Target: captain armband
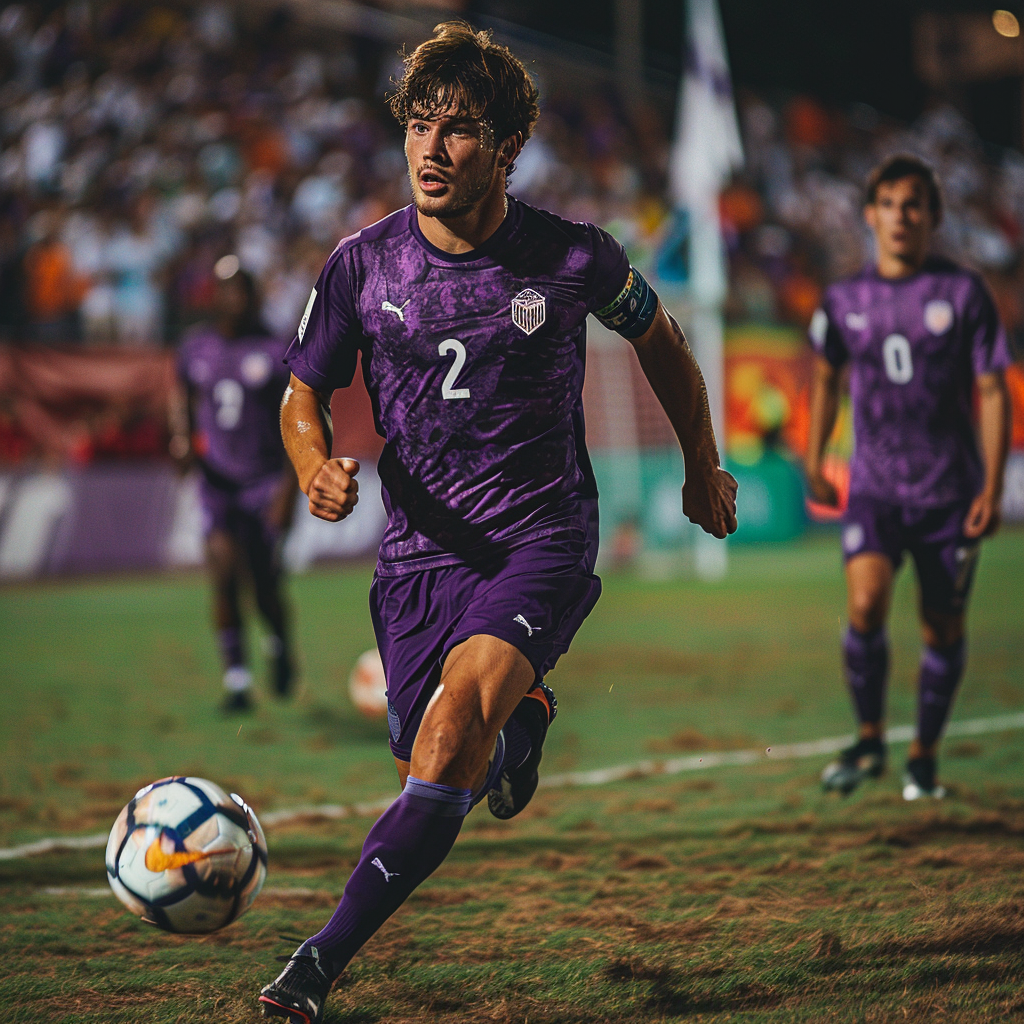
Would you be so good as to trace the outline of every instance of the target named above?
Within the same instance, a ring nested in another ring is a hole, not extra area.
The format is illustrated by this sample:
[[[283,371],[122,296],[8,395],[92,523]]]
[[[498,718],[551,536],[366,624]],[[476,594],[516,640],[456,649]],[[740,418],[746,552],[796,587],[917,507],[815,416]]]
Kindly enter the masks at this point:
[[[629,339],[634,339],[644,335],[654,321],[658,306],[658,297],[647,281],[638,271],[631,267],[625,286],[612,302],[595,312],[596,319],[606,327]]]

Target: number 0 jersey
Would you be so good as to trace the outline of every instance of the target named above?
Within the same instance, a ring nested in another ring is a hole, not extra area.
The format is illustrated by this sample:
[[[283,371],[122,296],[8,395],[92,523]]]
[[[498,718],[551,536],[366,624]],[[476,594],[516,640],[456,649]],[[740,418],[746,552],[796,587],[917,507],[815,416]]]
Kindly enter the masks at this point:
[[[568,222],[510,198],[504,222],[480,248],[458,256],[441,251],[423,237],[412,205],[342,241],[321,273],[286,359],[296,377],[325,396],[351,382],[359,352],[378,430],[386,443],[378,466],[389,523],[381,546],[378,574],[393,575],[414,569],[490,560],[507,548],[541,537],[575,543],[586,539],[586,517],[580,502],[597,494],[585,443],[582,403],[587,315],[616,298],[630,275],[624,248],[595,226]]]
[[[1006,338],[990,295],[979,276],[945,259],[933,256],[914,276],[897,280],[881,278],[872,267],[856,277],[830,286],[808,330],[814,348],[836,368],[849,361],[854,433],[850,494],[865,495],[906,506],[937,507],[973,498],[982,488],[983,471],[972,421],[973,384],[977,375],[1005,369],[1011,362]]]

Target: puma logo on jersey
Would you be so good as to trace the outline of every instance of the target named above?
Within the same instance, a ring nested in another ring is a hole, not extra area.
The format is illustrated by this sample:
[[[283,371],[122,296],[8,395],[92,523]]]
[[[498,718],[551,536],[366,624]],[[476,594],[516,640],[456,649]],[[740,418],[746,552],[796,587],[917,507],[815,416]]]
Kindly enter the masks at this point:
[[[518,614],[514,617],[513,621],[525,627],[528,633],[528,636],[532,638],[533,634],[540,631],[540,627],[531,627],[528,622],[522,614]]]
[[[381,858],[374,858],[371,862],[372,866],[378,868],[384,876],[386,882],[389,882],[391,877],[398,877],[400,873],[396,872],[389,872],[385,867],[380,859]]]
[[[404,310],[411,300],[406,300],[401,307],[397,306],[386,300],[382,302],[381,307],[382,311],[393,312],[404,324]]]

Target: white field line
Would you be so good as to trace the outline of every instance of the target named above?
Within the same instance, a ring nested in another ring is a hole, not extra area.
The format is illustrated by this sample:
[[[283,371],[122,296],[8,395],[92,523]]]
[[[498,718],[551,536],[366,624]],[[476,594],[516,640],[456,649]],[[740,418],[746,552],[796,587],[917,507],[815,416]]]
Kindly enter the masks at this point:
[[[103,898],[113,897],[114,893],[109,886],[98,887],[48,886],[35,890],[36,894],[54,897],[70,897]],[[282,887],[266,886],[259,892],[262,897],[303,899],[322,898],[328,901],[336,901],[337,897],[323,890],[300,887]]]
[[[720,767],[749,765],[765,759],[781,760],[820,756],[838,752],[853,741],[852,734],[771,747],[761,750],[718,751],[665,759],[648,759],[590,771],[558,773],[540,778],[540,786],[546,788],[569,788],[579,786],[597,786],[619,781],[682,773]],[[262,814],[261,822],[267,829],[310,820],[332,820],[380,815],[394,799],[387,797],[376,800],[348,805],[327,804],[283,809]],[[9,848],[0,848],[0,861],[24,858],[43,854],[105,847],[108,833],[74,837],[53,837]],[[1024,713],[1014,714],[949,723],[945,733],[946,737],[978,735],[1024,728]],[[890,727],[885,735],[889,743],[908,743],[916,733],[913,725]]]

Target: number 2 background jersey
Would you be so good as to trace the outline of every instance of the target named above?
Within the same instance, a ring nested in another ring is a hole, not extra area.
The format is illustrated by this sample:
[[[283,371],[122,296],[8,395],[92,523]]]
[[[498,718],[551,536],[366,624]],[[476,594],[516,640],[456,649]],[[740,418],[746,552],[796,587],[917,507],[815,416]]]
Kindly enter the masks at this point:
[[[828,288],[821,308],[813,315],[809,333],[814,348],[836,368],[850,362],[850,388],[854,421],[854,452],[851,462],[850,497],[871,497],[891,504],[922,508],[948,506],[973,499],[983,484],[983,470],[971,415],[975,376],[1007,368],[1012,363],[1006,337],[991,298],[979,276],[943,258],[931,257],[917,274],[898,280],[884,279],[872,268]]]
[[[626,253],[612,237],[592,225],[567,222],[510,198],[507,215],[497,231],[480,248],[458,256],[438,250],[422,234],[412,205],[342,241],[322,271],[286,359],[295,377],[325,395],[351,382],[359,352],[379,434],[387,441],[378,466],[389,523],[381,546],[378,575],[396,575],[413,570],[479,562],[536,539],[588,535],[587,510],[597,492],[585,445],[582,403],[587,315],[611,302],[623,290],[630,272]]]

